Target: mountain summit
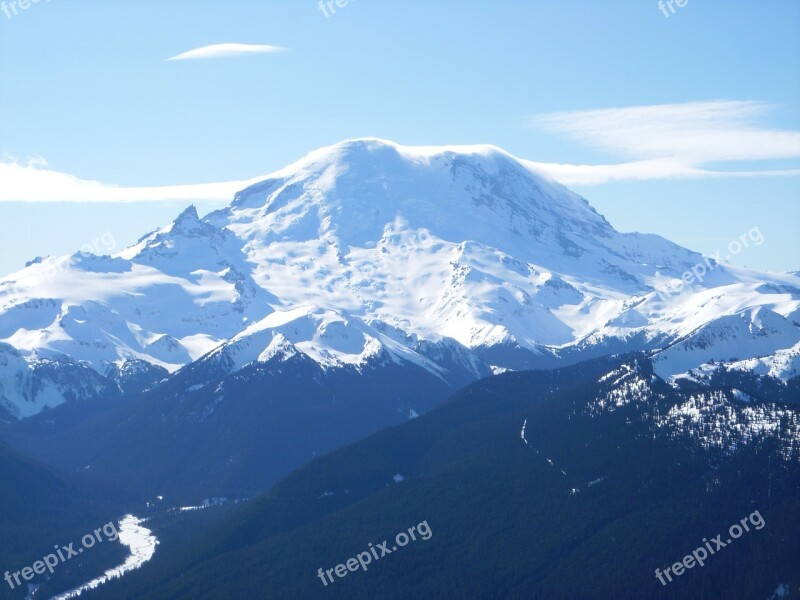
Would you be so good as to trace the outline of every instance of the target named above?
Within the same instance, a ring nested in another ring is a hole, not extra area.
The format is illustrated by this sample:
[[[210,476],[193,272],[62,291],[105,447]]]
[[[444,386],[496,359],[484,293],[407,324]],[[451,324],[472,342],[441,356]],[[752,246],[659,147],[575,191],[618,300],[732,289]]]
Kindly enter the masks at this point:
[[[411,147],[375,139],[357,139],[320,149],[237,194],[230,205],[201,219],[194,208],[113,257],[75,255],[37,260],[21,271],[0,280],[0,402],[11,419],[33,414],[45,406],[105,393],[106,383],[125,392],[122,375],[132,369],[153,381],[190,363],[213,362],[232,370],[277,356],[302,354],[327,369],[386,361],[416,364],[442,380],[480,377],[489,371],[565,364],[611,352],[672,349],[655,363],[661,376],[675,376],[713,360],[731,361],[745,370],[752,361],[784,378],[797,374],[800,336],[800,278],[791,274],[764,274],[718,262],[653,235],[618,232],[582,198],[541,173],[530,164],[492,146]],[[685,286],[681,277],[699,264],[709,271],[701,282]],[[79,369],[92,369],[98,379],[89,385]]]

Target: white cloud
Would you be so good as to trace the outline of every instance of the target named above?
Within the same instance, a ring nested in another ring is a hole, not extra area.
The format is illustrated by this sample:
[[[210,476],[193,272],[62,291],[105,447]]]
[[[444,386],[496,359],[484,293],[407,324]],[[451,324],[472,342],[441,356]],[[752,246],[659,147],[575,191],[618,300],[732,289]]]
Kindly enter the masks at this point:
[[[655,159],[614,164],[592,165],[578,165],[521,161],[533,170],[549,176],[565,185],[596,185],[613,182],[676,179],[700,179],[742,177],[775,177],[800,176],[800,169],[722,171],[699,168],[690,163],[674,159]]]
[[[545,174],[567,185],[595,185],[620,181],[781,176],[800,176],[800,168],[765,170],[753,167],[754,161],[776,159],[796,159],[800,157],[800,132],[769,129],[758,125],[758,119],[773,107],[764,103],[723,100],[683,104],[562,112],[534,116],[529,119],[530,125],[565,134],[578,141],[629,159],[615,164],[562,164],[521,161],[534,171]],[[44,159],[36,159],[24,164],[9,158],[0,160],[0,201],[67,202],[228,201],[238,191],[266,178],[238,181],[150,187],[125,187],[83,179],[49,169]],[[713,169],[714,162],[740,162],[744,168],[733,170]]]
[[[775,176],[800,176],[800,169],[763,170],[755,168],[722,171],[711,168],[715,162],[796,159],[800,157],[800,132],[766,128],[760,121],[774,106],[761,102],[751,101],[717,100],[679,104],[571,111],[536,115],[527,119],[530,126],[563,134],[576,141],[630,160],[624,163],[601,165],[563,165],[534,163],[566,184],[596,184],[610,181],[685,178]]]
[[[224,43],[205,46],[181,53],[166,60],[168,61],[194,60],[222,58],[245,55],[277,53],[286,51],[287,49],[279,46],[232,43]]]
[[[250,180],[187,185],[179,185],[152,187],[128,187],[106,184],[96,181],[80,179],[71,175],[48,169],[46,163],[40,158],[25,164],[14,161],[0,162],[0,202],[24,201],[29,202],[128,202],[173,201],[231,200],[236,192],[264,179],[263,177]]]

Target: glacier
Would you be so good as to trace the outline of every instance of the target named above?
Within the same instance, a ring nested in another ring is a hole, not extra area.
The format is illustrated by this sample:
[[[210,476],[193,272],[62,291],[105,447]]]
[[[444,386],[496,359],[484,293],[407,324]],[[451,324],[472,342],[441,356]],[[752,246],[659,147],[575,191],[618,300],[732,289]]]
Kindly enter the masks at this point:
[[[552,367],[606,354],[634,351],[653,352],[656,374],[668,380],[718,363],[786,378],[797,376],[800,335],[800,277],[795,273],[763,273],[709,258],[655,235],[619,232],[584,199],[539,171],[534,163],[517,158],[494,146],[413,147],[365,137],[318,150],[235,195],[230,205],[201,218],[194,207],[187,208],[173,222],[110,257],[81,253],[35,259],[19,272],[0,278],[0,420],[16,420],[66,402],[125,393],[118,374],[135,370],[151,383],[201,360],[234,372],[248,364],[302,353],[328,370],[387,361],[415,364],[446,380],[454,366],[474,379],[505,370]],[[686,285],[681,275],[702,262],[711,268],[703,280]]]

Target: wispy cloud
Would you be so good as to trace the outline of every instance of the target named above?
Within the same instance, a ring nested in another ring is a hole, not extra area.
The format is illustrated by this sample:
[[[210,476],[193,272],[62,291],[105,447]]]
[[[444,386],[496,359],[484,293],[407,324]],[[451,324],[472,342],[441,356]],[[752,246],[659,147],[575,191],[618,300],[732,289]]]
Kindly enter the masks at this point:
[[[279,53],[287,50],[286,48],[272,45],[261,45],[234,43],[224,43],[205,46],[184,52],[167,59],[167,61],[196,60],[223,58],[246,55]]]
[[[597,184],[609,181],[684,178],[774,176],[800,176],[800,169],[766,170],[752,167],[735,170],[716,170],[713,163],[792,159],[800,158],[800,132],[768,128],[763,123],[764,118],[775,106],[762,102],[750,101],[718,100],[678,104],[570,111],[535,115],[527,120],[529,126],[565,135],[576,141],[629,160],[623,163],[599,165],[564,165],[533,163],[565,183]]]
[[[43,160],[38,159],[24,164],[16,161],[0,162],[0,202],[144,202],[175,201],[181,202],[209,200],[231,200],[236,192],[265,178],[262,177],[249,180],[201,184],[143,187],[129,187],[106,184],[96,181],[81,179],[68,174],[49,169]]]
[[[621,162],[606,164],[563,164],[522,161],[531,169],[548,175],[567,185],[595,185],[620,181],[749,177],[800,176],[800,168],[762,169],[757,161],[800,159],[800,132],[766,128],[760,122],[774,106],[760,102],[721,100],[710,102],[562,112],[536,115],[528,120],[529,125],[558,133],[622,158]],[[0,161],[0,201],[55,202],[121,202],[230,200],[236,192],[265,178],[239,181],[153,187],[125,187],[80,178],[50,169],[42,159],[25,163],[5,158]],[[720,162],[727,163],[725,170],[714,165]],[[731,170],[730,163],[742,166]]]

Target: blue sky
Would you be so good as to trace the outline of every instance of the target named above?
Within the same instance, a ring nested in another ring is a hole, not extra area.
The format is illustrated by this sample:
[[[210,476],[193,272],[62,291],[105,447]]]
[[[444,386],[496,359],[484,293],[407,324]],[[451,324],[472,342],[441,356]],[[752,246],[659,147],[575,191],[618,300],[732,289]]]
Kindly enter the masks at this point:
[[[15,12],[6,4],[10,18],[0,4],[0,240],[0,275],[15,271],[36,254],[66,254],[110,232],[120,248],[168,221],[192,201],[202,212],[223,205],[236,184],[272,172],[318,147],[355,137],[374,136],[412,145],[490,143],[542,165],[583,195],[620,230],[654,232],[711,255],[756,226],[765,242],[731,258],[733,262],[767,270],[800,270],[800,3],[795,0],[690,0],[666,17],[655,0],[533,2],[529,1],[353,0],[326,17],[316,0],[266,1],[149,1],[41,0]],[[222,57],[167,60],[211,44],[271,46]],[[186,189],[172,186],[222,184]]]

